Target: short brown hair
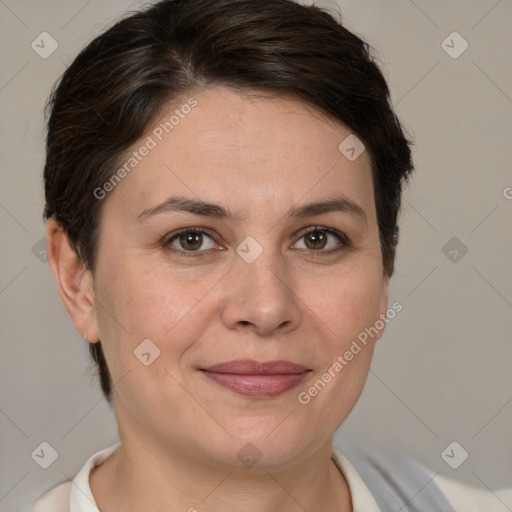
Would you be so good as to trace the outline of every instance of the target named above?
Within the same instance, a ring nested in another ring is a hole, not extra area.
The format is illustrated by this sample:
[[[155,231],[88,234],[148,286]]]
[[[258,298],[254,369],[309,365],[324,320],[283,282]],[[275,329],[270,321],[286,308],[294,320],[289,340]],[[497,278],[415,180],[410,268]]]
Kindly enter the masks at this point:
[[[346,28],[329,13],[315,6],[306,6],[287,0],[163,0],[142,11],[123,18],[87,45],[64,73],[49,99],[47,107],[50,112],[47,127],[46,160],[44,170],[45,200],[44,219],[53,217],[63,226],[79,259],[93,272],[102,202],[92,193],[110,178],[133,143],[137,141],[166,104],[199,87],[222,85],[241,91],[259,91],[299,99],[344,124],[364,143],[371,157],[377,216],[384,271],[389,278],[392,274],[398,234],[397,219],[401,202],[402,185],[413,169],[409,142],[391,106],[388,87],[367,43]],[[99,340],[90,346],[91,355],[97,366],[102,390],[107,401],[112,402],[112,382]]]

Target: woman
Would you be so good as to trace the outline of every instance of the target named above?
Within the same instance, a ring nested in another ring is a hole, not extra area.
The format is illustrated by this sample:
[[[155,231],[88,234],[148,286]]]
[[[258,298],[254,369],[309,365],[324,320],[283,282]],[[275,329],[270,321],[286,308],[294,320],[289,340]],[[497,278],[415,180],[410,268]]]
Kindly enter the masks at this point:
[[[387,317],[401,306],[388,304],[388,284],[393,271],[401,190],[413,168],[409,143],[390,105],[388,88],[365,43],[322,10],[282,0],[166,0],[120,21],[89,44],[68,68],[51,98],[44,177],[49,262],[63,301],[78,332],[89,342],[105,398],[114,404],[121,442],[92,456],[72,482],[61,483],[38,502],[33,510],[111,511],[122,510],[272,511],[507,510],[493,495],[436,476],[401,455],[372,453],[351,462],[332,443],[333,435],[357,402],[368,374],[374,346],[384,329]]]

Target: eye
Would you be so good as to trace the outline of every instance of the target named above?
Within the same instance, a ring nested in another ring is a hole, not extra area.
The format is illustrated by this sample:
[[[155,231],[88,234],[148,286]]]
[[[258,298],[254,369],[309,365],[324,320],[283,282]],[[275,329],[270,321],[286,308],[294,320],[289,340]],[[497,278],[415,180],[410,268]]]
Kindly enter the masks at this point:
[[[330,253],[338,251],[349,245],[349,239],[342,233],[332,229],[316,226],[310,228],[301,236],[301,240],[304,240],[304,249],[311,251]],[[329,241],[329,238],[336,239],[338,243]],[[301,242],[297,242],[295,245],[299,244]]]
[[[215,248],[216,243],[209,231],[201,228],[185,228],[173,234],[164,242],[164,246],[184,256],[204,256],[207,251]],[[330,254],[341,250],[346,247],[350,246],[350,241],[346,235],[333,229],[316,226],[307,229],[293,247],[323,254]],[[303,240],[304,247],[296,247]]]
[[[180,252],[204,252],[199,249],[207,250],[214,248],[215,243],[206,230],[194,228],[195,229],[188,228],[179,231],[166,240],[165,246],[171,246]]]

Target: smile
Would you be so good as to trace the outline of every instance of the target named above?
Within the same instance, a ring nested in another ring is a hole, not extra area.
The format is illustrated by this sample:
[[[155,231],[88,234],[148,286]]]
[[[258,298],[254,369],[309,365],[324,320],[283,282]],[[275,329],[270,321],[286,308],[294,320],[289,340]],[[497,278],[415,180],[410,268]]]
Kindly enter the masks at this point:
[[[264,398],[278,396],[298,386],[311,371],[304,366],[284,361],[260,362],[249,360],[238,360],[199,369],[205,376],[222,386],[239,394],[256,398]]]

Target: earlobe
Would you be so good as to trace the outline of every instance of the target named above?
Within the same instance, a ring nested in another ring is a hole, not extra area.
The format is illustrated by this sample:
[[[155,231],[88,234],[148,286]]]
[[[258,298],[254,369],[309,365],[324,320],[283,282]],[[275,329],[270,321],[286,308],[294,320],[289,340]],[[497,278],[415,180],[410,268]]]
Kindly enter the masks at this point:
[[[85,337],[89,343],[93,343],[99,340],[99,334],[96,322],[92,274],[78,258],[68,238],[61,225],[52,217],[46,222],[47,238],[47,259],[57,284],[60,295],[78,333]]]

